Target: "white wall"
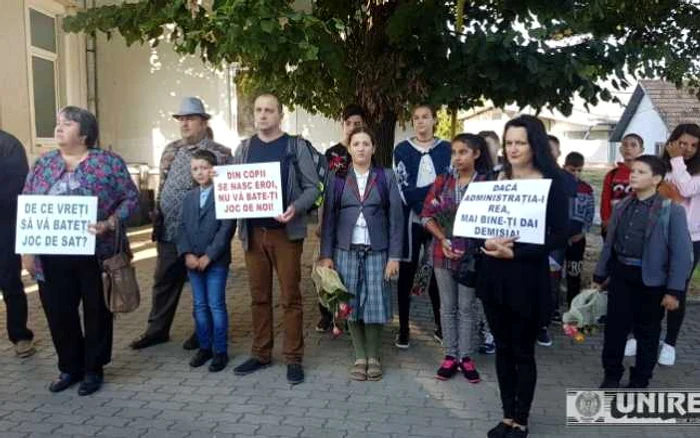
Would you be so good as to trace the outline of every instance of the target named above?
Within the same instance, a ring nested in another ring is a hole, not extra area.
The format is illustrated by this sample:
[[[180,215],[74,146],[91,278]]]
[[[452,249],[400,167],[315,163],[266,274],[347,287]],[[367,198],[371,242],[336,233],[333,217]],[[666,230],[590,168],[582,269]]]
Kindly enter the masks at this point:
[[[214,71],[204,67],[198,57],[183,57],[175,53],[168,43],[162,41],[158,48],[152,49],[147,45],[137,45],[127,48],[122,38],[118,36],[109,41],[103,36],[99,36],[97,46],[98,104],[102,145],[105,149],[111,147],[118,152],[129,162],[139,162],[157,166],[164,146],[180,137],[178,124],[172,115],[178,108],[182,97],[197,96],[203,100],[208,111],[212,116],[210,122],[216,141],[232,148],[238,143],[237,133],[229,126],[235,104],[235,93],[230,93],[230,79],[226,72]]]
[[[655,153],[655,144],[658,142],[665,142],[670,134],[665,124],[656,110],[647,95],[645,93],[636,111],[626,129],[623,136],[633,132],[643,137],[645,148],[645,153],[650,154]],[[619,150],[617,151],[616,160],[620,160]]]

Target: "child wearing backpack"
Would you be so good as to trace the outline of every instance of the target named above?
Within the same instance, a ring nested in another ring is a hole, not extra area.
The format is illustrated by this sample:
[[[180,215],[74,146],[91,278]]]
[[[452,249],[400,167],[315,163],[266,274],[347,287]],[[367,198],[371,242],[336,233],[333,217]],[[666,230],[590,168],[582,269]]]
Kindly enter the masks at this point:
[[[198,150],[193,153],[191,161],[191,174],[198,187],[189,191],[184,197],[177,242],[178,255],[184,257],[193,294],[195,326],[200,347],[189,363],[191,367],[200,367],[212,358],[208,371],[215,372],[223,370],[228,362],[228,315],[225,299],[225,289],[231,257],[231,242],[236,226],[234,220],[216,220],[215,205],[211,172],[217,161],[215,155],[207,150]]]
[[[487,144],[482,137],[471,134],[458,134],[451,143],[453,171],[439,175],[427,195],[421,215],[424,226],[433,236],[429,250],[440,296],[440,313],[443,332],[444,358],[441,363],[436,376],[439,380],[447,380],[461,370],[466,380],[471,383],[478,383],[481,379],[471,356],[475,349],[473,343],[474,338],[472,331],[476,327],[475,296],[475,274],[463,285],[457,279],[461,264],[470,264],[472,273],[476,251],[476,243],[471,239],[452,237],[452,230],[457,210],[470,182],[486,180],[491,174],[493,166]]]
[[[339,177],[333,172],[325,189],[321,245],[320,265],[336,269],[347,290],[354,295],[349,304],[352,310],[348,317],[349,330],[354,344],[356,360],[351,370],[351,378],[355,380],[381,381],[383,375],[380,350],[383,327],[392,319],[392,292],[390,280],[398,274],[403,242],[403,207],[395,176],[392,170],[373,166],[371,161],[377,144],[373,135],[366,127],[355,128],[349,137],[349,152],[353,160],[346,175]]]
[[[656,190],[666,174],[666,166],[660,158],[650,155],[637,157],[632,166],[630,180],[633,195],[622,200],[615,209],[610,219],[606,241],[595,271],[594,281],[600,285],[609,278],[607,322],[605,327],[602,359],[605,375],[601,388],[617,388],[624,373],[623,361],[626,339],[631,327],[637,343],[636,365],[630,369],[629,388],[647,388],[656,362],[662,318],[665,310],[672,311],[678,307],[680,298],[685,294],[686,284],[692,265],[692,246],[684,208],[659,195]]]

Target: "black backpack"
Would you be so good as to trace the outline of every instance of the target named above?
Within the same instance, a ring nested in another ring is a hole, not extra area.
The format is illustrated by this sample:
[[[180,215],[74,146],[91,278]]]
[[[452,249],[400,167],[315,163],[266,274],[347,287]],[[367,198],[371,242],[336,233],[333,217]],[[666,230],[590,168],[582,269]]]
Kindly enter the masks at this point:
[[[294,166],[298,178],[301,186],[301,180],[302,176],[297,158],[297,148],[306,147],[310,154],[314,163],[319,180],[318,188],[319,190],[319,195],[313,205],[307,211],[307,213],[317,210],[323,204],[323,195],[328,176],[328,162],[324,154],[320,152],[308,141],[301,136],[295,136],[289,135],[288,154]]]

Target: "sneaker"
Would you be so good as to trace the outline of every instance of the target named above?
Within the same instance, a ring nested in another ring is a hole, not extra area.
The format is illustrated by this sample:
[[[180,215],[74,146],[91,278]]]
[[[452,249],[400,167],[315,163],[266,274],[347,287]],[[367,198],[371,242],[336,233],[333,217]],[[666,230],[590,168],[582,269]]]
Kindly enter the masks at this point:
[[[459,364],[454,357],[450,356],[445,356],[445,357],[437,371],[436,379],[441,380],[447,380],[453,377],[460,368]]]
[[[191,334],[191,335],[188,339],[183,342],[182,347],[184,350],[191,351],[199,349],[200,347],[199,341],[196,332],[195,332]]]
[[[328,315],[322,315],[321,318],[315,327],[315,331],[320,333],[324,333],[330,331],[333,327],[333,323],[332,316]]]
[[[479,353],[485,355],[490,355],[495,354],[496,350],[495,341],[491,333],[484,333],[484,340],[482,344],[479,348]]]
[[[218,372],[223,370],[227,365],[229,361],[229,357],[227,353],[214,353],[212,360],[208,368],[210,372]]]
[[[443,345],[443,337],[442,332],[440,329],[436,328],[434,331],[433,336],[433,338],[438,344]]]
[[[212,350],[208,349],[199,349],[195,355],[192,358],[189,363],[190,367],[196,368],[203,365],[213,357]]]
[[[18,357],[23,358],[27,358],[31,356],[36,353],[36,348],[35,348],[32,340],[19,340],[15,345],[15,352]]]
[[[550,336],[546,327],[543,327],[539,332],[537,336],[537,343],[541,346],[543,346],[548,347],[553,345],[552,340]]]
[[[304,378],[305,378],[303,369],[301,365],[297,363],[287,364],[287,379],[288,383],[292,385],[296,385],[304,382]]]
[[[257,358],[251,357],[245,361],[241,364],[234,368],[234,374],[240,376],[248,375],[259,370],[267,367],[271,365],[271,361],[265,362],[260,362]]]
[[[400,349],[408,349],[410,344],[409,343],[409,338],[408,334],[404,334],[400,333],[396,336],[395,342],[395,346]]]
[[[673,366],[675,363],[676,354],[675,347],[668,344],[664,342],[662,346],[661,351],[659,355],[658,362],[660,365],[669,366]]]
[[[637,348],[637,343],[635,338],[631,338],[627,340],[625,347],[624,355],[628,357],[632,356],[636,356]]]
[[[466,380],[470,383],[480,383],[480,376],[476,368],[475,363],[470,357],[464,357],[460,365],[462,372]]]

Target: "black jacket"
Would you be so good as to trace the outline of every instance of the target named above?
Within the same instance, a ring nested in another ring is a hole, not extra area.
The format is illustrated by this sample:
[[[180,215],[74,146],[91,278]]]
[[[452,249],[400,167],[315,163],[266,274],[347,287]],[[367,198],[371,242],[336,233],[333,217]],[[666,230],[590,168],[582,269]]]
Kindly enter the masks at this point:
[[[29,170],[27,156],[24,148],[17,138],[4,131],[0,130],[0,288],[4,289],[17,280],[20,274],[21,266],[18,255],[14,254],[16,226],[17,204],[17,197],[22,191],[25,180]]]

